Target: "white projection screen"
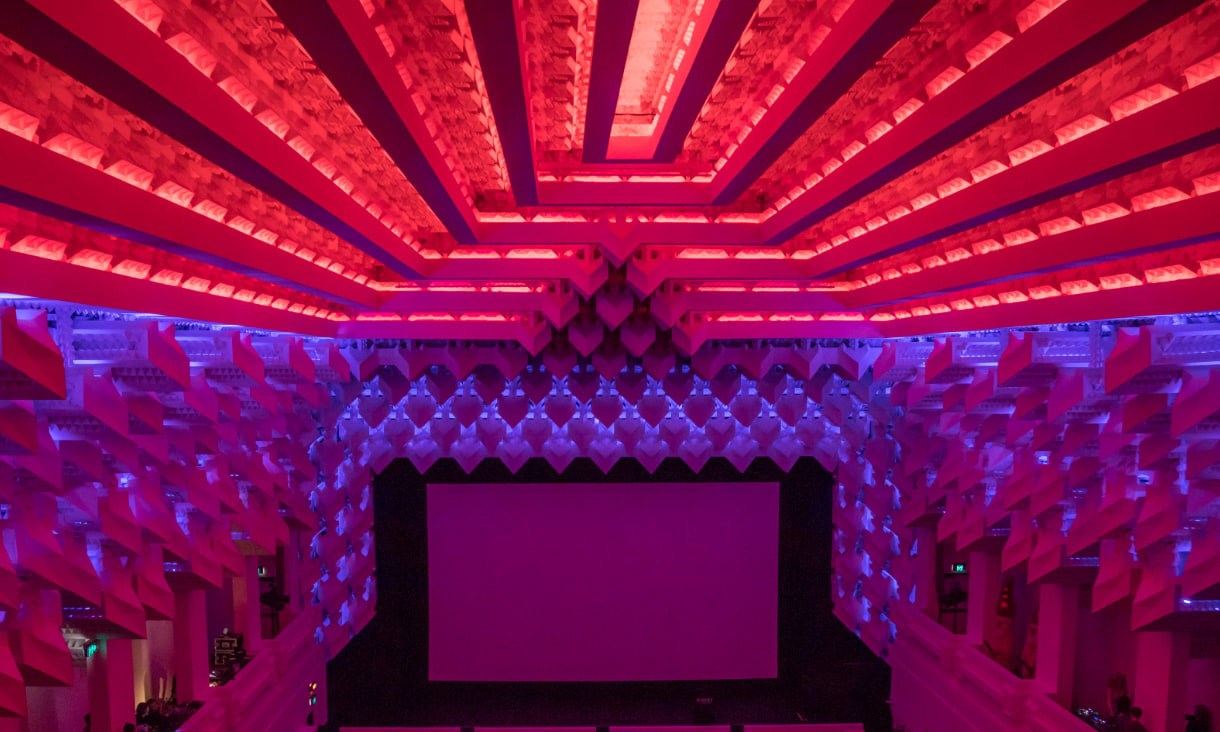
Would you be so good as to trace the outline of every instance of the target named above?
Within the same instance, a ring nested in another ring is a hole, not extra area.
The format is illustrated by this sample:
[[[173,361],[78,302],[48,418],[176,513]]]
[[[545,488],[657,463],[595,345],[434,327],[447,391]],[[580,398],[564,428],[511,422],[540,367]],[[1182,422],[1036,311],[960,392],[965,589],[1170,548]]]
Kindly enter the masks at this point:
[[[434,681],[597,682],[776,678],[777,668],[779,487],[777,483],[475,484],[430,484],[427,489],[429,625],[429,678]]]

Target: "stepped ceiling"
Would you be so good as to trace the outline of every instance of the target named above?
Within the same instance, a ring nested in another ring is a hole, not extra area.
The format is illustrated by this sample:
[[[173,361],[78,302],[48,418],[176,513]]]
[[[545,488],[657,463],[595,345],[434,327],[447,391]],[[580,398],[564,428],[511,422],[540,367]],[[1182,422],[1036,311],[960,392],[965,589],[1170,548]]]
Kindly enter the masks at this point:
[[[490,460],[515,473],[533,458],[561,474],[579,458],[608,473],[628,459],[653,472],[664,460],[745,473],[758,458],[788,470],[809,456],[834,473],[834,613],[881,656],[903,638],[932,638],[918,609],[934,607],[928,542],[999,554],[1000,567],[1038,581],[1087,584],[1093,610],[1129,606],[1132,629],[1213,629],[1220,598],[1220,102],[1220,0],[180,0],[13,0],[0,7],[0,500],[13,536],[0,560],[0,690],[0,716],[26,713],[25,685],[72,684],[71,656],[59,626],[139,636],[147,619],[173,615],[175,588],[218,587],[252,555],[287,549],[302,559],[297,594],[328,658],[371,619],[376,604],[370,480],[399,457],[423,473],[442,458],[469,472]],[[1018,699],[1042,719],[1068,712],[1022,685]],[[221,728],[214,703],[196,716],[200,728]]]
[[[880,338],[1213,310],[1220,245],[1213,209],[1220,200],[1220,2],[1192,0],[661,0],[217,0],[23,1],[0,15],[0,291],[317,337],[517,341],[535,355],[547,348],[693,354],[705,342],[738,339]]]

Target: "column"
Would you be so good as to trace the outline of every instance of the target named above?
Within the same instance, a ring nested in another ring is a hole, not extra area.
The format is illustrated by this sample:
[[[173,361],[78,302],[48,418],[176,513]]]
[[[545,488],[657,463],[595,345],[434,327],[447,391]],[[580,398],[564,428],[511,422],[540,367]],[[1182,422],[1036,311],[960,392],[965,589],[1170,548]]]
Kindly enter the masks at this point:
[[[149,689],[147,698],[159,698],[165,687],[176,672],[174,664],[174,622],[170,620],[148,620],[146,626],[148,657]]]
[[[1080,585],[1054,584],[1042,582],[1039,587],[1039,604],[1037,633],[1036,686],[1066,708],[1071,708],[1075,667],[1077,622],[1079,617]]]
[[[1142,708],[1144,712],[1142,721],[1151,732],[1174,732],[1184,728],[1185,702],[1190,645],[1189,633],[1168,631],[1160,632],[1139,631],[1135,633],[1136,673],[1133,704]]]
[[[283,569],[284,573],[284,592],[289,598],[289,608],[290,617],[294,617],[304,611],[301,599],[304,593],[300,587],[301,566],[302,562],[298,557],[299,548],[302,542],[300,530],[290,530],[288,545],[284,548],[285,558]],[[285,625],[291,620],[285,619]]]
[[[247,651],[252,654],[264,647],[261,615],[262,607],[260,600],[261,585],[258,571],[260,564],[269,561],[274,558],[255,556],[246,556],[246,578],[247,602],[245,610],[246,616],[246,624],[248,629],[245,641]]]
[[[91,723],[91,732],[122,732],[123,724],[135,722],[134,672],[132,640],[111,638],[98,640],[98,649],[87,661]]]
[[[913,533],[918,546],[913,560],[916,588],[916,605],[918,609],[935,620],[937,616],[939,599],[938,594],[937,575],[942,569],[938,566],[936,537],[934,529],[929,527],[915,527]]]
[[[993,624],[1000,591],[1000,554],[983,551],[973,551],[969,553],[968,582],[967,642],[976,646],[982,645],[986,637],[987,629]]]
[[[250,654],[256,653],[263,645],[262,633],[261,606],[259,599],[260,587],[258,568],[263,558],[249,555],[244,557],[246,569],[242,575],[231,577],[232,587],[234,624],[233,631],[242,635],[245,649]]]
[[[175,592],[175,616],[173,620],[174,642],[174,653],[173,666],[176,677],[176,691],[178,700],[183,702],[201,699],[209,688],[209,668],[210,642],[207,629],[206,594],[203,590],[187,590]]]

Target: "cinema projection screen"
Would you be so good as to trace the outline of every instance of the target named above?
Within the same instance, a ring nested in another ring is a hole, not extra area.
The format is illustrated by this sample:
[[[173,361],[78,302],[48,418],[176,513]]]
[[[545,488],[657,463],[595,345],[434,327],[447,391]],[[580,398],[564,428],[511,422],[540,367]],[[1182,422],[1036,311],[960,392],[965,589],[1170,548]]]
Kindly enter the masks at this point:
[[[432,484],[427,487],[429,606],[429,677],[433,681],[590,682],[776,678],[779,487],[777,483],[644,483],[640,484]]]

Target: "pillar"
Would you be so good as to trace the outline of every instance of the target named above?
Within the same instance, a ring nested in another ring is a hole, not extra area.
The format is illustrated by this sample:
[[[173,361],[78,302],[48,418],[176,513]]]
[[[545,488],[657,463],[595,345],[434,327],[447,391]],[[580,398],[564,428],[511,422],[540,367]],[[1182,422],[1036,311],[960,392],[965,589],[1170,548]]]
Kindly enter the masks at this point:
[[[176,692],[178,700],[183,702],[201,699],[209,688],[209,668],[210,642],[207,629],[206,594],[203,590],[187,590],[175,592],[175,616],[173,620],[174,644],[173,670],[176,676]]]
[[[245,649],[250,655],[256,652],[263,646],[259,579],[258,568],[262,561],[262,557],[249,555],[244,557],[245,569],[243,575],[232,577],[234,626],[233,631],[242,635]]]
[[[133,640],[133,692],[137,703],[146,700],[152,696],[153,692],[150,670],[150,653],[148,640],[146,638]]]
[[[987,630],[993,623],[1000,591],[1000,554],[984,551],[973,551],[969,553],[968,582],[967,642],[976,646],[982,645],[986,637]]]
[[[91,716],[91,732],[122,732],[123,724],[135,722],[135,710],[133,650],[133,640],[111,638],[98,641],[98,649],[87,661],[90,712]]]
[[[147,698],[159,698],[170,679],[176,672],[174,665],[174,622],[170,620],[148,620],[146,624],[148,659],[149,689]]]
[[[302,598],[305,591],[300,587],[302,562],[299,549],[302,540],[300,531],[294,529],[290,531],[288,543],[284,549],[285,560],[283,564],[284,580],[284,592],[289,598],[288,610],[291,618],[303,612]],[[285,625],[291,620],[285,619]]]
[[[260,564],[270,562],[274,557],[246,556],[246,570],[248,599],[246,609],[246,623],[249,629],[246,644],[247,652],[254,653],[261,649],[264,645],[262,622],[262,606],[260,600],[261,584],[258,572]]]
[[[1079,585],[1043,583],[1039,587],[1039,601],[1037,639],[1037,651],[1035,676],[1037,688],[1053,698],[1061,705],[1070,709],[1073,701],[1073,687],[1075,668],[1077,625],[1078,621],[1081,589]]]
[[[1136,673],[1133,704],[1142,708],[1144,712],[1142,721],[1151,732],[1174,732],[1184,728],[1185,702],[1190,646],[1189,633],[1168,631],[1159,632],[1139,631],[1135,633]]]
[[[916,587],[916,607],[931,618],[937,619],[939,602],[938,593],[937,575],[940,570],[937,560],[937,545],[934,529],[929,527],[915,527],[913,532],[917,545],[916,555],[912,558],[914,569],[914,576]]]

